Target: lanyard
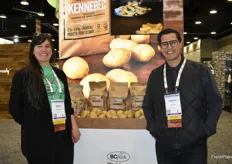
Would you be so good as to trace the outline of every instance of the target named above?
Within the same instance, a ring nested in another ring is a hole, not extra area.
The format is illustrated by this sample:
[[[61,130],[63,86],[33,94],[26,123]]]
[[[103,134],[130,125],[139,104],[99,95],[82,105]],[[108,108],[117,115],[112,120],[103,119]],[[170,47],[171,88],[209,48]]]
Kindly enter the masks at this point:
[[[177,92],[177,88],[179,87],[180,78],[183,70],[186,63],[186,59],[185,57],[184,61],[181,66],[180,70],[179,70],[176,82],[175,88],[175,92]],[[164,84],[167,95],[168,93],[168,87],[167,83],[166,70],[166,65],[165,63],[163,72],[164,76]]]
[[[58,84],[59,89],[59,93],[62,93],[62,90],[60,82],[55,72],[52,70],[54,76]],[[45,78],[49,85],[51,91],[53,94],[54,91],[51,84],[49,80],[45,77]]]

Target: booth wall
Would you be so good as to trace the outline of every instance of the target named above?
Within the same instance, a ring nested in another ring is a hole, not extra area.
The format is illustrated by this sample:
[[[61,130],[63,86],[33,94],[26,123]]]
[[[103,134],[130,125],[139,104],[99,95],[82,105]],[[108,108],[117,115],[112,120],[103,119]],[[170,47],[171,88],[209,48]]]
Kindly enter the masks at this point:
[[[8,110],[8,106],[10,91],[11,86],[12,78],[15,72],[19,70],[25,66],[28,62],[28,57],[30,44],[28,43],[24,44],[4,44],[0,45],[0,71],[1,69],[0,78],[0,98],[1,96],[0,103],[0,111],[4,111]],[[9,76],[7,73],[3,73],[3,70],[6,70],[10,69],[10,71]]]

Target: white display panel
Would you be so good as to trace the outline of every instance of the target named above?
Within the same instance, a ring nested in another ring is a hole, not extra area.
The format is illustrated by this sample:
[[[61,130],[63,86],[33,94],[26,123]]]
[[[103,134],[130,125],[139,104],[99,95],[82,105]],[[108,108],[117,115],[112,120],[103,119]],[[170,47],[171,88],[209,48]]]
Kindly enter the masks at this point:
[[[110,129],[80,129],[81,133],[81,138],[79,142],[74,145],[74,164],[144,164],[148,163],[157,164],[156,154],[155,149],[155,139],[151,136],[147,130],[132,130],[126,129],[128,130]]]

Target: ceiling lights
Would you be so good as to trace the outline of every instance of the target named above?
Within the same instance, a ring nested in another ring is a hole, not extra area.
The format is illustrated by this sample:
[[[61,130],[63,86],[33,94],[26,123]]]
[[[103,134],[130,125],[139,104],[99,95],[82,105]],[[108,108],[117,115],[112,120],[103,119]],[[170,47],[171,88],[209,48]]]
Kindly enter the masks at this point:
[[[186,33],[188,32],[184,32],[184,35],[188,34]]]
[[[21,0],[21,4],[24,5],[29,5],[29,2],[26,0]]]
[[[213,32],[210,33],[213,35],[215,35],[217,33],[213,31]]]
[[[53,43],[55,40],[56,39],[52,39]]]
[[[0,18],[6,19],[7,18],[5,14],[0,14]]]
[[[19,36],[18,35],[14,35],[14,38],[18,38]]]
[[[201,24],[201,21],[196,21],[195,24]]]
[[[209,13],[212,14],[216,14],[217,12],[217,10],[213,9],[212,10],[211,9]]]
[[[59,26],[59,24],[57,23],[53,23],[53,26]]]
[[[190,44],[192,42],[187,42],[185,43]]]
[[[194,40],[198,40],[198,37],[194,37]]]
[[[32,42],[31,38],[30,40],[29,38],[28,42]]]
[[[16,43],[20,41],[19,40],[18,38],[14,38],[14,42]]]
[[[21,28],[26,28],[26,25],[20,25]]]
[[[37,14],[42,17],[42,16],[46,16],[45,15],[42,11]]]

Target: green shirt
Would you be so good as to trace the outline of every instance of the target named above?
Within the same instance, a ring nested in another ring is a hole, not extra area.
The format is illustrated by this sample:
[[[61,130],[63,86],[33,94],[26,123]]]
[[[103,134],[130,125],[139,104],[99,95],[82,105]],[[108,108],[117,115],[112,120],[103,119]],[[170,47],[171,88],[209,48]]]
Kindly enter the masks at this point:
[[[50,106],[51,109],[51,100],[55,100],[59,99],[60,101],[60,99],[64,100],[65,99],[64,88],[63,82],[59,79],[58,79],[60,83],[62,92],[60,94],[59,90],[59,86],[57,81],[54,75],[55,72],[53,70],[51,66],[42,66],[44,76],[43,81],[45,85],[47,93]],[[52,87],[53,91],[53,92],[52,94],[50,86],[48,82],[49,81]]]

